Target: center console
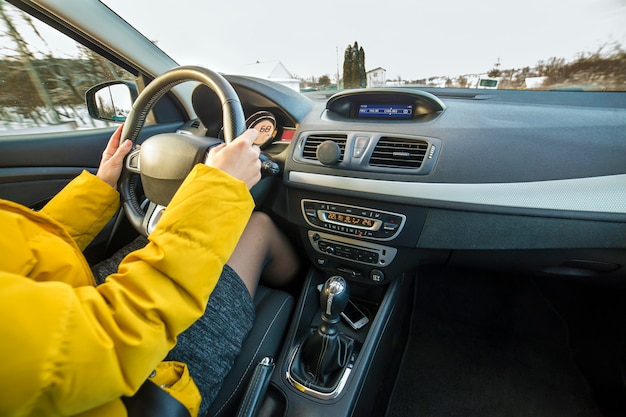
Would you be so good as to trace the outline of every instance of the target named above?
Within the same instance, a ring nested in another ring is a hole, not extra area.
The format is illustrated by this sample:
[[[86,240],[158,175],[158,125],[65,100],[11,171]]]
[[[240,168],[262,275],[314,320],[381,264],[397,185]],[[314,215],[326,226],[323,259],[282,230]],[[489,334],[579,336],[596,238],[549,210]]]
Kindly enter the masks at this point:
[[[384,415],[406,342],[412,307],[414,278],[411,273],[418,261],[413,253],[426,215],[425,211],[353,197],[336,195],[331,198],[311,198],[312,193],[292,187],[289,191],[287,220],[298,228],[306,253],[312,263],[296,307],[284,346],[279,357],[259,416],[266,417],[315,416],[369,416]],[[367,318],[358,325],[340,313],[348,309],[347,298]]]
[[[327,274],[316,268],[310,268],[283,347],[258,416],[264,417],[319,416],[369,416],[384,415],[388,400],[391,393],[406,341],[412,306],[412,277],[399,276],[389,282],[388,286],[374,286],[370,288],[369,299],[353,298],[370,319],[370,323],[356,331],[343,320],[338,320],[330,326],[325,317],[326,310],[321,308],[318,286],[329,281]],[[319,353],[318,344],[320,332],[332,334],[336,341],[329,344],[336,346],[330,356]],[[324,363],[318,371],[309,365],[319,358]],[[359,286],[351,285],[358,292]]]

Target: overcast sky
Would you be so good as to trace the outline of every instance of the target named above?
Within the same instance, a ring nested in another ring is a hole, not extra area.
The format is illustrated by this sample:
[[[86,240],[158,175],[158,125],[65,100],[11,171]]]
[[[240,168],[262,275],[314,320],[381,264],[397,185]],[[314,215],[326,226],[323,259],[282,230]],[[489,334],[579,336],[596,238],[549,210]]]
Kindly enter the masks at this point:
[[[498,0],[441,0],[437,1],[411,0],[393,1],[375,0],[319,0],[303,3],[290,0],[178,0],[165,2],[152,0],[104,0],[106,4],[154,41],[180,64],[200,64],[225,73],[254,62],[279,60],[297,77],[329,75],[333,80],[338,68],[342,72],[343,54],[347,46],[357,41],[364,48],[367,70],[383,66],[387,71],[387,78],[410,80],[439,75],[455,75],[486,72],[499,60],[502,68],[522,68],[553,57],[573,59],[581,52],[595,51],[602,45],[616,41],[626,48],[626,0],[529,0],[510,2]]]

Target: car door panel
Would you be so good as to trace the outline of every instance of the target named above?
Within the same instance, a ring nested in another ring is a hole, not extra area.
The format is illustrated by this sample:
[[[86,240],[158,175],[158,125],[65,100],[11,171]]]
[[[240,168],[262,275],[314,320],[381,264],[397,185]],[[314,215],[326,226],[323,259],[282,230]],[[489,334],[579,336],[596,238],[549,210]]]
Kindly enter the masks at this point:
[[[84,170],[95,173],[103,151],[115,128],[111,128],[37,135],[17,135],[0,137],[0,198],[11,200],[35,209],[40,208],[66,184]],[[148,126],[143,129],[138,142],[141,143],[145,138],[159,133],[175,131],[180,123],[170,123]]]

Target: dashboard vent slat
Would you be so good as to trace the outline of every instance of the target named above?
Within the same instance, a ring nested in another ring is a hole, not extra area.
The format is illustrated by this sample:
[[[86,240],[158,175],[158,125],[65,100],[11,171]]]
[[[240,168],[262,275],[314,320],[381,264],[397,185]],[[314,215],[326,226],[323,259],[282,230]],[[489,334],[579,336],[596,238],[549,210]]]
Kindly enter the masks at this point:
[[[420,168],[426,155],[429,143],[425,141],[386,137],[381,137],[376,145],[369,162],[370,166],[384,167],[389,168],[395,168],[416,169]]]
[[[310,134],[305,140],[303,145],[303,149],[302,158],[312,160],[317,160],[316,152],[319,145],[324,142],[328,140],[334,141],[338,144],[341,151],[341,156],[339,162],[343,161],[343,157],[344,157],[347,139],[347,135],[335,134]]]

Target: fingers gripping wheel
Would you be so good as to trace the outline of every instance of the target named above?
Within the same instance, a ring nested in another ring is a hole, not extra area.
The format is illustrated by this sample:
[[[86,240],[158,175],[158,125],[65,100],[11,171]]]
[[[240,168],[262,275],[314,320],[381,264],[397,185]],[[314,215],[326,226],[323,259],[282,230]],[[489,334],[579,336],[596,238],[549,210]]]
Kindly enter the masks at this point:
[[[172,193],[172,188],[175,191],[194,164],[200,162],[210,143],[180,134],[171,133],[156,136],[145,141],[142,148],[145,157],[155,157],[157,161],[139,161],[139,150],[130,153],[127,159],[120,179],[119,186],[123,208],[131,224],[143,235],[148,235],[148,219],[155,211],[156,204],[166,205]],[[236,91],[221,75],[208,69],[195,66],[181,66],[164,73],[152,81],[140,94],[126,120],[122,133],[122,139],[130,139],[134,146],[148,114],[156,102],[176,85],[189,81],[201,82],[216,93],[222,105],[223,114],[224,140],[229,143],[246,129],[244,112]],[[145,167],[161,165],[167,157],[167,165],[173,165],[164,179],[162,175],[152,176],[145,172]],[[151,202],[150,206],[145,212],[140,202],[137,187],[137,174],[140,174],[146,195]],[[183,149],[181,157],[171,157],[166,155],[173,149]],[[152,138],[155,143],[149,143]]]

